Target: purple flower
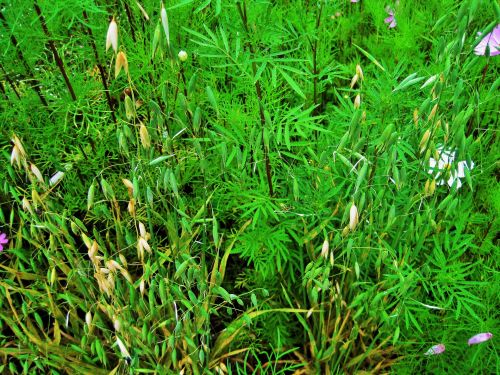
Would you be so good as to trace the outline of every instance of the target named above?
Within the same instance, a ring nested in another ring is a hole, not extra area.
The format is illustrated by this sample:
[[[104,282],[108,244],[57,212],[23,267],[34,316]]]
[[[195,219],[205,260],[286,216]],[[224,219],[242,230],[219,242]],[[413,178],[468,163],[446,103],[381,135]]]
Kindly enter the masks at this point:
[[[469,346],[472,345],[477,344],[490,340],[493,336],[493,334],[488,332],[486,333],[481,333],[476,335],[472,337],[468,340],[468,344]]]
[[[0,251],[3,251],[3,245],[6,245],[8,242],[7,235],[5,233],[1,233],[0,231]]]
[[[397,23],[396,19],[394,15],[394,10],[392,10],[388,5],[385,10],[389,15],[389,17],[385,18],[384,22],[387,23],[389,23],[389,28],[393,28],[396,27]]]
[[[474,53],[477,55],[485,55],[487,46],[489,47],[489,56],[495,56],[500,54],[500,24],[494,28],[492,32],[488,33],[474,49]]]
[[[439,344],[431,347],[428,351],[423,354],[426,355],[437,355],[443,353],[445,350],[445,345],[443,344]]]

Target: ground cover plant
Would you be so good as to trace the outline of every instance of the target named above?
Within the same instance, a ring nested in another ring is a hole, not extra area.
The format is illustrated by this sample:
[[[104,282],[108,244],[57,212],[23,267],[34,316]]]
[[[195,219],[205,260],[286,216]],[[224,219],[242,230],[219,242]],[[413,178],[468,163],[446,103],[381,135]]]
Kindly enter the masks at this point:
[[[498,218],[500,203],[498,160],[500,6],[492,0],[359,1],[182,0],[178,1],[19,0],[2,2],[0,13],[1,50],[0,97],[0,369],[2,373],[93,374],[109,373],[208,374],[499,374],[498,345]]]

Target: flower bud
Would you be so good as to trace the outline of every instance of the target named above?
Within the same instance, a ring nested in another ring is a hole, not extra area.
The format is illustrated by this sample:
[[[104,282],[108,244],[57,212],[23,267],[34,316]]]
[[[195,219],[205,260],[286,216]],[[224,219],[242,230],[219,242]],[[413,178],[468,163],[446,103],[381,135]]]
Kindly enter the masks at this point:
[[[428,351],[423,354],[426,355],[437,355],[443,353],[445,350],[445,345],[443,344],[439,344],[431,347]]]
[[[477,344],[490,340],[493,336],[493,334],[488,332],[486,333],[481,333],[476,335],[472,337],[468,340],[468,346]]]
[[[188,56],[187,52],[183,50],[181,50],[180,52],[179,50],[178,57],[181,62],[185,62],[187,60]]]

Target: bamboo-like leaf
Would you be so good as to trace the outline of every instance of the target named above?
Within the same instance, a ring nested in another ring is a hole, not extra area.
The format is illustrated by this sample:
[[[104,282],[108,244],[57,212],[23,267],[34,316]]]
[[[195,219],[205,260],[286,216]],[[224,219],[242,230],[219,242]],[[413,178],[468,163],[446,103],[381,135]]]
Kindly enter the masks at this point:
[[[301,98],[306,99],[306,97],[305,95],[297,83],[286,73],[281,69],[279,67],[278,70],[283,77],[288,83],[292,88]]]

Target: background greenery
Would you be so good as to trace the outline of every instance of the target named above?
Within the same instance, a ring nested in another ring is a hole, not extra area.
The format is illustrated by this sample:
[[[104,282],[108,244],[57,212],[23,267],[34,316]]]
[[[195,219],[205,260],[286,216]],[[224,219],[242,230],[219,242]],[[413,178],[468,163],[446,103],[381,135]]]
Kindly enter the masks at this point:
[[[498,220],[500,196],[498,177],[499,58],[473,55],[477,32],[487,32],[500,21],[498,2],[486,0],[452,0],[400,1],[399,5],[378,1],[339,1],[189,0],[165,2],[169,24],[169,45],[161,20],[161,5],[159,1],[20,0],[3,2],[0,21],[1,49],[0,229],[11,240],[0,256],[0,368],[7,373],[174,373],[295,374],[386,373],[483,374],[500,372],[495,340],[468,348],[467,338],[479,332],[498,333]],[[457,161],[473,160],[475,164],[460,188],[433,185],[427,166],[440,144],[457,151]],[[129,71],[115,76],[116,53],[105,50],[106,31],[113,16],[118,24],[119,51],[125,53]],[[386,4],[394,8],[398,26],[390,30],[384,22]],[[423,356],[429,346],[444,342],[447,351],[439,356]],[[351,205],[355,204],[360,215],[357,227],[349,231]],[[58,170],[65,174],[56,184],[49,181]],[[176,56],[183,49],[189,58],[183,63]],[[20,161],[9,162],[16,147]]]

